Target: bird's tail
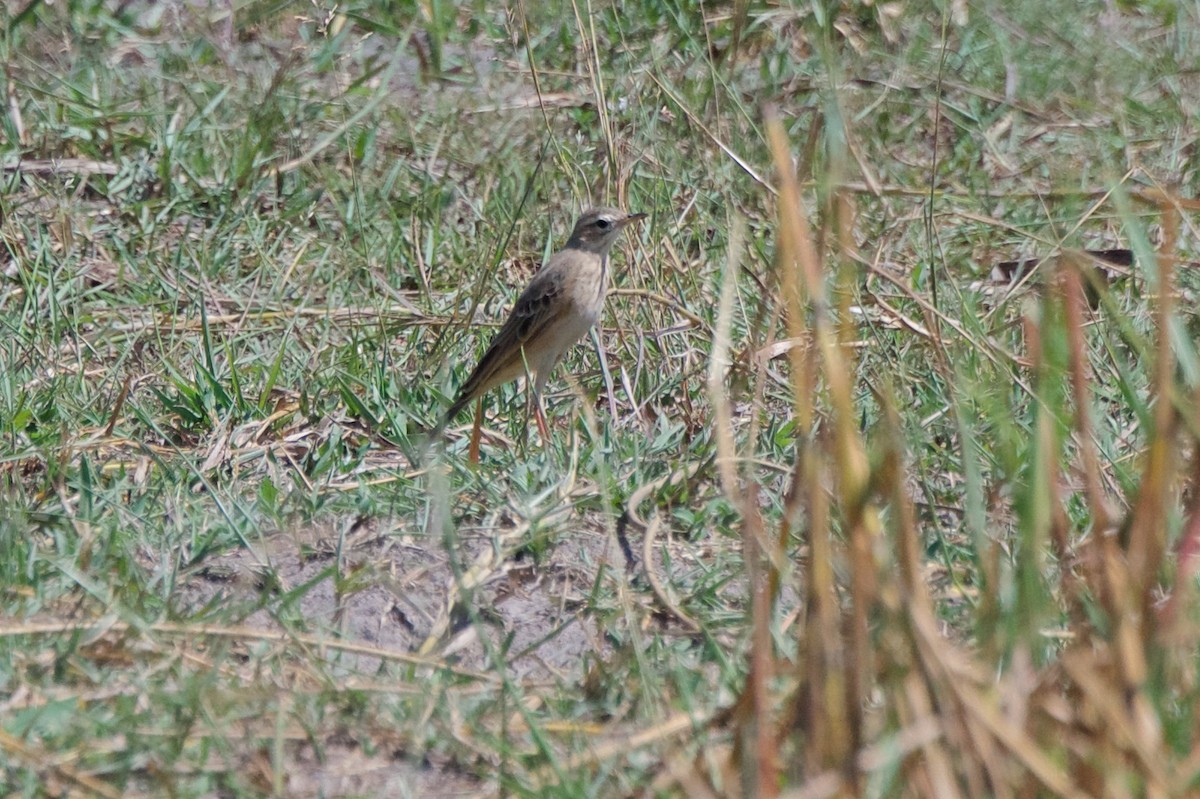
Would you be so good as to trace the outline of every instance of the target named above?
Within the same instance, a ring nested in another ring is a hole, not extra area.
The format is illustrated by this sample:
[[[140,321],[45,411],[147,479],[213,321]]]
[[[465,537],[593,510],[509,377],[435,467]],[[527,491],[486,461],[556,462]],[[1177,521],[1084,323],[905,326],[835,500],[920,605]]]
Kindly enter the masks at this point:
[[[445,413],[442,417],[436,429],[443,431],[454,418],[468,405],[472,402],[475,397],[471,394],[465,392],[460,394],[455,401]]]
[[[441,417],[437,423],[431,427],[422,430],[417,434],[420,441],[419,450],[422,455],[427,454],[432,446],[444,440],[446,428],[453,420],[474,398],[468,395],[460,395],[445,413]]]

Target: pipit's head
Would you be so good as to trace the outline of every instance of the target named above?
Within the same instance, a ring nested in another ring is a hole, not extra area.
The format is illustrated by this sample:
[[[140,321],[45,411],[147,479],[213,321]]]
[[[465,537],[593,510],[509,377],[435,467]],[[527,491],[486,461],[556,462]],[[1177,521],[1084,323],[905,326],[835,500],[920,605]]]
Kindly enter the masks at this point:
[[[644,213],[629,214],[614,208],[600,207],[586,210],[576,223],[572,234],[566,246],[572,248],[603,254],[608,252],[623,228],[635,221],[646,217]]]

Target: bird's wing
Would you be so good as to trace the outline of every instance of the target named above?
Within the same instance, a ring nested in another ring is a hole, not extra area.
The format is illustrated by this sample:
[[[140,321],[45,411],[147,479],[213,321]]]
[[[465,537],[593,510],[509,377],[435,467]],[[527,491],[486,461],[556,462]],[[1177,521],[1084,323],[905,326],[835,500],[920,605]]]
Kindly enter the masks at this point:
[[[565,272],[552,264],[539,272],[518,298],[508,320],[497,336],[498,341],[508,327],[513,327],[518,341],[523,344],[534,338],[550,322],[568,310],[569,303],[564,299]]]
[[[455,402],[447,412],[447,418],[451,418],[477,396],[488,388],[493,377],[523,358],[522,348],[561,316],[571,310],[563,294],[565,283],[565,272],[548,264],[534,278],[518,298],[508,318],[491,342],[488,349],[471,375],[463,385]]]

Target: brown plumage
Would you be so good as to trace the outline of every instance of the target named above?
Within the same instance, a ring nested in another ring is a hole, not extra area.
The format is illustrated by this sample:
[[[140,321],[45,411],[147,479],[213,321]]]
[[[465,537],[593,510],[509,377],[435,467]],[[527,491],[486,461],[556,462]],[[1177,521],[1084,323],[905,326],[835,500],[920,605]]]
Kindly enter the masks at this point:
[[[532,376],[532,390],[539,427],[546,434],[540,404],[541,393],[550,374],[568,349],[587,333],[600,317],[607,288],[607,255],[623,228],[646,214],[629,214],[613,208],[595,208],[587,211],[579,218],[565,247],[550,258],[518,298],[507,320],[493,339],[482,359],[462,386],[456,399],[446,413],[439,428],[444,427],[467,405],[491,389],[526,375]]]

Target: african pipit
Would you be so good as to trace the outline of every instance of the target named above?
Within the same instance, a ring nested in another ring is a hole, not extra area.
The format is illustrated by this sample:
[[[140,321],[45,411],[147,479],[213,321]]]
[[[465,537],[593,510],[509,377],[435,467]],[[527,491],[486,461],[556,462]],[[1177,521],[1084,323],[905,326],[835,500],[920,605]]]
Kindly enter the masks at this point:
[[[479,363],[461,388],[456,399],[446,413],[439,428],[443,428],[467,405],[493,388],[523,376],[531,376],[532,400],[538,428],[545,441],[549,436],[541,406],[541,393],[550,374],[568,349],[587,333],[600,318],[608,282],[608,253],[622,230],[632,222],[644,218],[645,214],[628,214],[617,209],[600,207],[588,210],[579,218],[565,247],[549,259],[518,298],[507,320],[496,335]]]

